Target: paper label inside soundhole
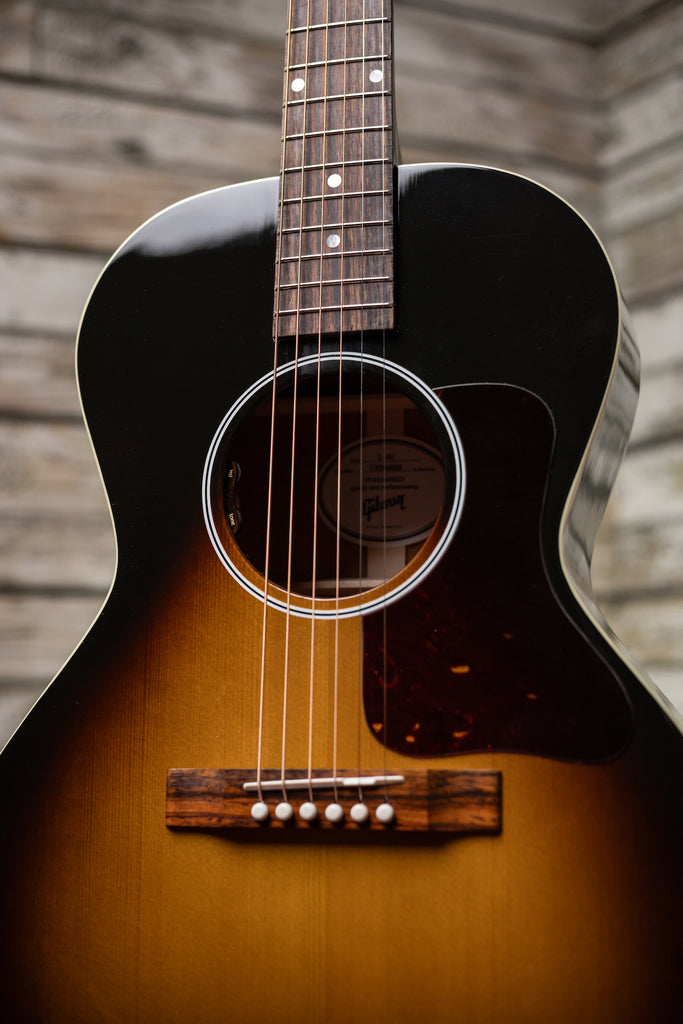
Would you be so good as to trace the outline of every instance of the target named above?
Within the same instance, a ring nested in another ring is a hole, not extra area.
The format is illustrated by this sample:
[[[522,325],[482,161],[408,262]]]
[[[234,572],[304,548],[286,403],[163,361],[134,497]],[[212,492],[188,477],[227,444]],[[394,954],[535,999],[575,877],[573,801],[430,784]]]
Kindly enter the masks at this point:
[[[327,462],[320,473],[319,504],[322,517],[330,528],[337,530],[338,481],[340,533],[343,537],[370,546],[409,544],[425,539],[435,524],[444,500],[444,472],[442,458],[437,450],[417,440],[391,437],[372,437],[348,446],[342,451],[339,470],[336,456]]]

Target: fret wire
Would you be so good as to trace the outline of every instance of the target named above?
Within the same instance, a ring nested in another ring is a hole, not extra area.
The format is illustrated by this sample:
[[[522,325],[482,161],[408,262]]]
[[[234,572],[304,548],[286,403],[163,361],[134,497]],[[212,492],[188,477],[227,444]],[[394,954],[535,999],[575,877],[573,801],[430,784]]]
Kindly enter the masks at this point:
[[[352,57],[335,58],[287,65],[286,72],[302,69],[370,61],[392,61],[392,54],[372,54],[370,55],[360,55]]]
[[[357,198],[365,196],[388,196],[392,193],[390,188],[380,189],[337,193],[319,194],[288,198],[283,200],[283,204],[288,205],[293,205],[297,203],[321,201],[323,199],[328,199]]]
[[[299,254],[291,257],[285,256],[280,256],[280,262],[284,263],[297,262],[301,260],[322,259],[338,258],[342,256],[354,256],[391,254],[392,250],[385,247],[385,248],[350,250],[304,254]]]
[[[318,288],[332,286],[372,283],[384,283],[393,281],[393,275],[380,275],[382,276],[343,278],[338,278],[320,281],[308,282],[295,282],[280,285],[280,290],[291,290],[299,288]]]
[[[390,94],[390,90],[380,90],[370,91],[364,90],[364,91],[353,93],[321,96],[307,97],[297,100],[289,100],[286,105],[290,107],[304,106],[307,103],[319,103],[329,101],[337,101],[347,99],[364,98],[378,96],[386,96]]]
[[[331,312],[355,309],[381,309],[389,307],[394,304],[390,301],[378,303],[377,302],[369,303],[363,303],[336,305],[306,308],[299,309],[300,315],[311,314],[317,315],[323,312]],[[287,310],[279,309],[280,316],[295,316],[298,310]]]
[[[294,165],[283,169],[285,174],[292,172],[298,172],[302,170],[319,170],[328,167],[346,168],[351,167],[368,165],[393,164],[392,159],[379,157],[371,158],[339,161],[336,163],[323,163],[300,165]],[[361,193],[346,193],[347,196]]]
[[[337,229],[378,226],[393,223],[389,217],[374,220],[348,221],[311,225],[305,225],[282,229],[282,234],[293,234],[301,232],[319,231]]]
[[[390,19],[386,17],[351,19],[347,21],[341,21],[294,27],[287,30],[287,35],[323,29],[358,25],[380,24],[388,22]]]
[[[384,131],[390,129],[390,125],[383,124],[381,125],[369,125],[355,126],[347,128],[321,130],[313,132],[306,132],[286,135],[281,141],[302,139],[332,135],[343,135],[349,133],[362,133],[368,131]]]

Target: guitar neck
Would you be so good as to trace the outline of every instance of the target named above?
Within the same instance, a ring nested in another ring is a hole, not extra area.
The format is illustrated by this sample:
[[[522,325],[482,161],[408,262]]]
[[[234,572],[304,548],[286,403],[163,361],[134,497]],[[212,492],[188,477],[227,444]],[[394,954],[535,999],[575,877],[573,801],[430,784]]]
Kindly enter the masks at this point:
[[[394,323],[393,252],[393,133],[391,0],[290,0],[283,96],[283,143],[277,237],[274,319],[274,337],[390,329]]]

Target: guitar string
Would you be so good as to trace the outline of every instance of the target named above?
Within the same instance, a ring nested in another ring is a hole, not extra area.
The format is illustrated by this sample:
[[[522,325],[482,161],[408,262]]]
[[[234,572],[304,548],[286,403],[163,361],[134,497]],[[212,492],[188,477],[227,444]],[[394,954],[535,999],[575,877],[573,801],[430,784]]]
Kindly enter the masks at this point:
[[[306,153],[306,133],[308,118],[308,67],[310,60],[311,21],[310,12],[311,0],[307,0],[304,73],[305,77],[302,107],[302,134],[301,185],[299,211],[298,254],[296,305],[291,437],[290,474],[290,498],[288,524],[285,628],[283,663],[281,753],[281,780],[283,802],[288,802],[286,783],[286,760],[290,669],[290,649],[292,618],[291,610],[292,592],[294,508],[295,497],[294,492],[296,472],[296,449],[298,404],[301,302],[302,298],[301,277],[303,266],[302,260]]]
[[[335,528],[335,596],[334,641],[333,714],[333,734],[332,775],[334,780],[338,777],[340,660],[340,615],[341,551],[341,468],[342,446],[343,373],[344,295],[344,275],[345,263],[344,254],[346,247],[347,233],[345,225],[342,229],[342,240],[340,256],[340,303],[338,348],[339,356],[337,390],[337,463]],[[344,0],[344,45],[342,104],[342,162],[346,158],[347,124],[348,22],[348,0]],[[339,800],[337,782],[333,782],[335,804]],[[346,204],[344,197],[341,220],[345,222]],[[344,177],[344,189],[347,184]]]
[[[274,336],[273,379],[271,393],[270,429],[266,513],[266,527],[264,561],[264,596],[261,629],[261,648],[256,779],[258,799],[263,802],[262,782],[267,640],[268,636],[268,600],[271,545],[271,531],[273,496],[273,482],[278,360],[279,348],[280,303],[282,279],[284,192],[285,192],[288,124],[288,95],[289,69],[292,62],[291,58],[293,15],[293,0],[288,1],[288,27],[284,78],[283,83],[283,128],[281,148],[281,174],[278,219],[278,261],[274,317]]]
[[[386,487],[387,473],[387,453],[386,360],[386,329],[382,330],[382,423],[384,479],[383,490],[382,530],[383,576],[386,584],[387,570]],[[382,752],[383,774],[387,778],[388,708],[387,671],[388,665],[387,636],[387,607],[385,598],[382,605],[382,630],[383,724],[383,737]],[[382,251],[386,248],[385,218],[386,214],[386,163],[384,159],[382,163]],[[387,63],[385,45],[385,24],[383,19],[381,25],[381,38],[382,68],[386,76]],[[386,125],[386,98],[387,84],[383,77],[382,112],[382,125]],[[386,129],[382,129],[381,140],[382,156],[386,158]],[[381,15],[384,16],[384,0],[381,0]],[[389,795],[385,786],[385,801],[389,801]],[[393,82],[393,63],[390,70]]]
[[[327,109],[328,87],[329,33],[329,0],[326,0],[325,49],[325,60],[322,66],[322,71],[324,82],[322,94],[323,98],[323,125],[320,193],[321,197],[320,215],[319,302],[317,344],[316,388],[315,416],[316,414],[314,454],[313,491],[313,524],[310,643],[309,664],[309,690],[307,776],[309,780],[309,800],[313,803],[314,795],[311,781],[312,777],[314,721],[316,611],[316,593],[317,581],[319,477],[320,454],[321,399],[323,312],[323,295],[324,269],[323,246],[325,198],[325,186],[327,166]]]
[[[359,629],[358,642],[359,662],[356,724],[357,772],[358,779],[362,777],[361,765],[363,688],[363,630],[361,613],[363,596],[363,514],[364,452],[364,430],[363,426],[364,408],[364,347],[363,312],[361,308],[361,320],[359,382],[359,441],[358,514],[359,518],[358,539],[358,583]],[[366,49],[365,0],[363,0],[362,9],[363,27],[361,66],[361,125],[365,127]],[[361,134],[361,161],[360,165],[361,181],[361,248],[364,249],[365,231],[364,225],[365,213],[365,130]],[[361,254],[361,278],[365,279],[365,257]],[[360,784],[358,790],[358,802],[363,804],[363,790]]]

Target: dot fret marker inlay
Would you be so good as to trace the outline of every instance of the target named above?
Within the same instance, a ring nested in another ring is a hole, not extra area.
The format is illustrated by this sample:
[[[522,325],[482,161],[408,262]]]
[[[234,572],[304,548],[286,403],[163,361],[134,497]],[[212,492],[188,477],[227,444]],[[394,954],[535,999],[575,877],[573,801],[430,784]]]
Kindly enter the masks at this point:
[[[394,321],[393,228],[392,124],[393,119],[391,19],[384,10],[391,5],[367,2],[291,0],[283,104],[283,157],[278,218],[278,240],[273,329],[278,339],[310,334],[392,329]]]

